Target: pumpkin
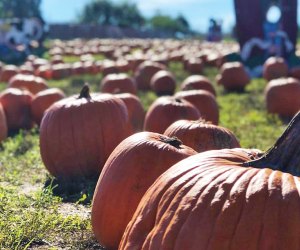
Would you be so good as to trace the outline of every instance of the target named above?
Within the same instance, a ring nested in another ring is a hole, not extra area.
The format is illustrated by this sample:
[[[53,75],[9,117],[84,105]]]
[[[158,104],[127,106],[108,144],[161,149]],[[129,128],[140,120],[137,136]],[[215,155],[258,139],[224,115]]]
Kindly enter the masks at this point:
[[[277,57],[271,57],[267,59],[263,65],[263,78],[264,78],[268,81],[279,78],[283,77],[287,77],[289,72],[288,66],[284,59],[285,58]]]
[[[8,129],[7,128],[7,123],[5,113],[3,109],[1,102],[0,105],[0,142],[1,142],[5,139],[7,138]]]
[[[191,74],[201,74],[203,70],[204,65],[203,64],[202,60],[199,58],[189,58],[186,63],[186,71],[187,71]]]
[[[137,92],[137,87],[134,79],[128,76],[128,75],[124,73],[121,73],[117,74],[109,74],[104,77],[101,82],[101,91],[104,93],[129,93],[136,94]]]
[[[134,74],[135,79],[139,90],[150,90],[151,88],[150,83],[151,79],[154,75],[156,73],[161,70],[166,70],[166,66],[162,64],[156,62],[150,61],[144,61],[138,66]]]
[[[102,72],[104,77],[105,76],[109,74],[115,74],[120,73],[120,71],[118,67],[117,67],[115,62],[114,61],[106,60],[107,61],[103,61],[102,68]]]
[[[171,166],[181,160],[191,155],[196,154],[194,150],[184,145],[177,139],[150,132],[142,132],[133,135],[124,140],[117,146],[108,159],[99,178],[94,194],[92,206],[92,223],[93,231],[99,243],[108,249],[117,249],[123,233],[135,210],[140,200],[148,188],[152,185],[156,178]]]
[[[79,61],[75,62],[74,62],[71,67],[72,71],[72,75],[81,75],[85,73],[85,68],[84,70],[83,62]]]
[[[37,68],[34,73],[35,75],[48,80],[52,79],[53,75],[52,77],[52,69],[51,65],[47,64],[48,65],[42,65]]]
[[[32,94],[28,91],[15,88],[8,88],[0,94],[0,102],[4,110],[6,118],[8,130],[11,131],[15,131],[21,129],[28,129],[32,128],[33,124],[30,111],[32,99],[33,98]]]
[[[150,85],[152,90],[159,96],[166,95],[173,95],[175,91],[176,86],[176,82],[175,78],[172,73],[166,70],[161,70],[159,71],[153,75],[150,81]]]
[[[216,96],[216,92],[210,80],[204,76],[200,75],[190,75],[182,82],[181,86],[181,90],[204,90],[208,91],[214,95],[215,96]]]
[[[289,77],[290,78],[282,78],[271,80],[267,85],[265,89],[265,99],[268,112],[278,114],[284,117],[288,117],[290,118],[294,116],[300,109],[300,82],[298,79]]]
[[[52,175],[58,178],[65,179],[71,179],[84,176],[94,176],[100,173],[103,166],[109,155],[117,145],[131,133],[129,126],[127,107],[122,100],[109,94],[89,94],[89,87],[85,84],[79,96],[73,96],[59,101],[53,104],[46,112],[42,120],[40,127],[40,153],[45,166]]]
[[[57,88],[50,88],[39,92],[33,97],[31,105],[31,110],[32,118],[39,126],[45,111],[54,103],[66,97],[65,96],[65,95],[62,90],[61,90]]]
[[[145,112],[142,104],[139,98],[135,95],[128,93],[123,93],[121,94],[116,94],[115,96],[121,99],[125,104],[127,108],[128,112],[129,120],[132,127],[132,131],[134,132],[138,132],[142,131],[145,117]]]
[[[219,120],[219,111],[218,104],[214,95],[213,95],[209,92],[205,90],[190,90],[186,91],[177,92],[174,97],[182,98],[191,103],[198,109],[201,115],[202,119],[204,119],[213,123],[217,125]]]
[[[216,77],[218,84],[223,85],[224,88],[228,91],[243,91],[246,85],[250,82],[250,78],[244,67],[242,63],[238,62],[225,62],[221,67],[220,72]]]
[[[300,79],[300,66],[296,66],[292,67],[289,71],[289,76],[295,78]]]
[[[187,101],[181,98],[177,98],[168,96],[163,96],[165,97],[160,97],[153,102],[150,106],[146,114],[144,125],[144,131],[150,131],[159,133],[163,133],[169,125],[178,120],[185,119],[196,120],[200,118],[200,114],[198,110],[194,105]]]
[[[251,250],[262,249],[281,249],[298,250],[300,245],[299,233],[300,215],[300,180],[299,176],[300,132],[300,114],[298,113],[286,130],[271,149],[264,154],[248,149],[226,149],[209,151],[192,156],[177,163],[160,176],[144,195],[136,211],[126,229],[118,250],[147,249],[226,249],[236,250],[245,249]]]
[[[186,120],[180,120],[175,122],[168,127],[164,133],[164,135],[171,137],[176,137],[182,141],[186,145],[192,148],[200,153],[205,151],[212,150],[227,148],[236,148],[240,147],[238,140],[232,132],[226,128],[209,123],[203,120],[194,121]]]
[[[0,78],[0,82],[7,82],[11,79],[10,78],[17,74],[19,70],[17,66],[13,65],[7,65],[3,66],[1,71]]]
[[[35,94],[39,92],[48,88],[48,86],[46,82],[43,78],[32,75],[24,74],[17,74],[10,79],[9,82],[8,86],[11,88],[27,89],[27,90],[33,94]]]

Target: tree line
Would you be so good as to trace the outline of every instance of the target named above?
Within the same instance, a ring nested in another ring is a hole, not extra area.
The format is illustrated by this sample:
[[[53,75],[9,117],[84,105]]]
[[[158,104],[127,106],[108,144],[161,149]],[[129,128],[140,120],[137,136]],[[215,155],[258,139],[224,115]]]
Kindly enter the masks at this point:
[[[181,33],[185,35],[193,33],[186,18],[182,14],[178,14],[177,17],[172,17],[158,12],[149,18],[144,17],[136,4],[128,1],[117,3],[115,3],[110,0],[92,0],[87,4],[85,5],[77,17],[76,22],[81,23],[109,25],[125,28],[144,29],[154,29],[164,31],[174,35],[177,33]],[[18,18],[35,17],[42,18],[43,16],[40,7],[43,0],[0,0],[0,18],[12,18],[16,17]]]

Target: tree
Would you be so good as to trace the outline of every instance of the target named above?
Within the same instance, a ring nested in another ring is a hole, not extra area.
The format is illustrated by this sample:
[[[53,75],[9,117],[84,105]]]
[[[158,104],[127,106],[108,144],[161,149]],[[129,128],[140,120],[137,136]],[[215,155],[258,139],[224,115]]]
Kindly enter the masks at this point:
[[[0,3],[0,18],[23,18],[36,17],[40,18],[42,17],[40,9],[40,5],[42,0],[1,0]]]
[[[79,22],[84,23],[92,23],[97,24],[95,23],[103,24],[107,24],[105,25],[111,24],[113,9],[114,8],[112,4],[109,0],[94,0],[94,1],[86,5],[83,10],[79,17]]]
[[[82,12],[79,17],[79,22],[84,23],[94,23],[106,25],[113,25],[123,27],[128,27],[139,28],[144,24],[144,19],[135,3],[124,2],[119,4],[115,4],[108,0],[95,0],[85,6]]]
[[[167,15],[164,15],[159,12],[157,12],[149,21],[149,23],[152,28],[161,30],[169,32],[175,35],[175,33],[180,32],[184,34],[188,34],[190,31],[189,24],[187,20],[181,15],[180,14],[177,18],[173,18]]]

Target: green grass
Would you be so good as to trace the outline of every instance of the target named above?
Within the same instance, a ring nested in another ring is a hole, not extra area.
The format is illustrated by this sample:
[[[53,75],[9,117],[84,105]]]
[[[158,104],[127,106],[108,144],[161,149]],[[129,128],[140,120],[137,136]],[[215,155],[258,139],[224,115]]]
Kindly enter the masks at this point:
[[[39,145],[38,128],[28,131],[22,131],[4,141],[0,148],[0,249],[102,249],[94,238],[91,230],[90,215],[91,201],[96,180],[85,180],[81,183],[67,184],[51,179],[42,162],[39,151]],[[218,71],[216,68],[206,68],[204,74],[212,80],[217,91],[217,99],[220,109],[220,125],[228,128],[234,132],[243,147],[248,148],[256,148],[265,150],[271,146],[282,132],[285,125],[277,116],[267,114],[264,101],[263,91],[266,84],[264,80],[260,79],[253,80],[247,87],[244,93],[226,93],[221,86],[216,86],[215,77]],[[56,81],[49,81],[49,86],[61,88],[68,95],[78,94],[83,84],[88,81],[92,90],[98,92],[102,76],[100,74],[93,76],[86,75],[73,77]],[[178,86],[189,75],[183,69],[182,63],[170,63],[170,69],[176,77]],[[157,97],[153,92],[138,92],[146,110]],[[76,58],[68,58],[69,62]],[[1,83],[0,88],[6,88]]]

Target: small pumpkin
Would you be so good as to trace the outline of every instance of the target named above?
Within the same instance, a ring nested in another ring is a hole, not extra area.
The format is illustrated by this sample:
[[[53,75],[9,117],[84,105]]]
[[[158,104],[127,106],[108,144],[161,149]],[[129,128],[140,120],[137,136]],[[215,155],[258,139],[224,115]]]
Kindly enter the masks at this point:
[[[228,91],[243,91],[246,85],[250,82],[250,78],[244,67],[242,63],[238,62],[225,62],[221,67],[220,72],[216,77],[218,84],[223,85],[224,88]]]
[[[222,149],[227,148],[239,148],[240,144],[235,136],[229,129],[209,123],[204,120],[193,121],[189,120],[180,120],[175,122],[168,127],[164,133],[164,135],[171,137],[176,137],[182,141],[186,145],[192,148],[198,152],[198,153],[210,150]]]
[[[71,179],[84,176],[94,176],[99,174],[106,160],[115,147],[124,139],[131,134],[126,106],[122,100],[109,94],[89,94],[89,88],[86,84],[82,89],[80,95],[63,99],[55,103],[48,109],[43,118],[40,127],[40,151],[43,162],[47,169],[53,176],[64,179]]]
[[[282,78],[271,80],[267,85],[264,91],[266,104],[268,112],[277,114],[284,117],[292,118],[300,109],[300,82],[298,79],[289,77],[290,78]]]
[[[216,96],[216,92],[210,80],[204,76],[200,75],[190,75],[182,82],[181,86],[181,90],[185,91],[186,90],[204,90],[208,91],[214,95],[215,96]]]
[[[18,74],[19,70],[17,66],[13,65],[4,65],[2,68],[0,76],[0,82],[8,82],[10,79],[11,78],[17,74]]]
[[[161,70],[159,71],[153,75],[150,81],[150,85],[152,90],[159,96],[166,95],[173,95],[175,91],[176,86],[176,82],[175,78],[172,73],[166,70]]]
[[[218,104],[214,95],[213,95],[209,92],[205,90],[190,90],[186,91],[181,91],[176,93],[174,97],[182,98],[191,103],[198,109],[201,115],[202,119],[203,119],[217,125],[219,121],[219,109]]]
[[[136,211],[126,229],[118,250],[145,249],[229,249],[234,250],[247,249],[251,250],[262,249],[284,249],[295,250],[299,249],[300,241],[298,236],[300,220],[300,200],[299,196],[300,188],[300,170],[299,166],[300,142],[300,114],[298,113],[281,137],[277,141],[273,147],[264,154],[252,149],[228,149],[207,151],[187,158],[177,163],[160,176],[144,195]]]
[[[201,115],[198,110],[194,105],[187,101],[182,98],[177,98],[169,96],[163,96],[165,97],[160,97],[153,102],[149,108],[146,114],[144,125],[144,130],[147,131],[155,132],[159,133],[163,133],[169,125],[178,120],[185,119],[195,120],[199,119]]]
[[[120,73],[118,74],[109,74],[104,77],[101,82],[101,91],[104,93],[128,93],[135,94],[135,96],[137,92],[137,88],[135,80],[124,73]]]
[[[33,96],[29,91],[15,88],[8,88],[0,94],[0,102],[4,110],[6,118],[8,130],[11,131],[15,131],[21,129],[28,129],[32,128],[33,124],[31,113],[31,104]]]
[[[263,66],[263,78],[264,78],[268,81],[279,78],[283,77],[287,77],[289,72],[288,66],[284,59],[285,58],[277,57],[269,57],[265,62]]]
[[[132,127],[132,131],[135,132],[139,132],[143,130],[143,126],[145,117],[145,111],[141,102],[139,98],[135,95],[128,93],[124,93],[120,94],[116,94],[115,96],[121,99],[125,104],[127,108],[128,112],[129,120]]]
[[[203,71],[204,65],[201,59],[199,58],[189,58],[186,63],[186,70],[191,74],[201,74]]]
[[[150,82],[154,74],[161,70],[166,70],[166,66],[160,63],[155,62],[151,61],[144,61],[138,66],[134,74],[135,79],[139,90],[149,90],[151,89]]]
[[[132,135],[123,141],[117,146],[108,159],[99,178],[94,194],[92,206],[92,223],[93,231],[99,243],[108,249],[117,249],[123,233],[135,210],[140,200],[146,191],[156,179],[156,178],[171,166],[181,160],[191,155],[196,154],[194,150],[184,145],[177,139],[150,132],[143,132]]]
[[[50,88],[39,92],[33,97],[31,105],[31,110],[32,118],[39,126],[45,111],[54,103],[66,97],[65,96],[65,95],[62,90],[61,90],[57,88]]]

